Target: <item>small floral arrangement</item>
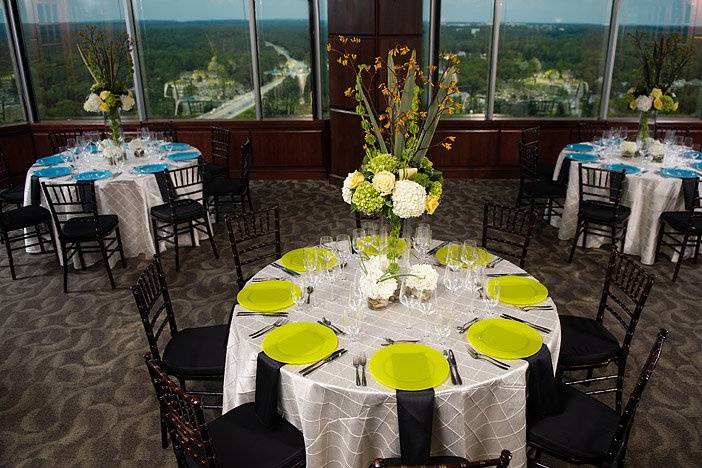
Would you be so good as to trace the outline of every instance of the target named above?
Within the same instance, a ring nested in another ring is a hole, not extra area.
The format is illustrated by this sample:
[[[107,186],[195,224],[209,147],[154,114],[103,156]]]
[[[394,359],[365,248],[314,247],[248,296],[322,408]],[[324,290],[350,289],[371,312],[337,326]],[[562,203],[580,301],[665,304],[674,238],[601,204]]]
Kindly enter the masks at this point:
[[[660,141],[652,139],[649,139],[646,143],[646,151],[651,157],[654,162],[661,162],[664,158],[666,150],[666,145]]]
[[[110,139],[105,139],[100,142],[100,146],[102,151],[103,158],[111,165],[115,165],[124,158],[124,153],[123,149],[120,144],[116,144]]]
[[[131,153],[136,157],[140,157],[144,156],[145,152],[145,144],[140,138],[136,138],[131,140],[128,144],[128,148]]]
[[[390,300],[395,294],[398,287],[398,283],[396,277],[387,273],[389,262],[388,258],[383,255],[378,255],[365,260],[362,264],[363,274],[360,280],[360,288],[362,293],[368,300],[369,307],[376,310],[387,306]]]
[[[634,155],[637,151],[637,146],[636,142],[628,141],[623,141],[620,145],[619,149],[623,155],[627,155],[629,156]]]
[[[107,40],[104,33],[98,31],[96,26],[92,25],[79,34],[80,40],[78,51],[85,65],[94,81],[83,107],[86,112],[103,112],[110,121],[111,137],[114,143],[119,143],[121,118],[119,114],[119,110],[129,111],[135,106],[135,101],[132,93],[127,84],[132,74],[132,63],[130,53],[132,43],[126,34],[112,41]]]
[[[407,278],[405,281],[405,287],[410,289],[411,294],[417,298],[421,291],[421,300],[428,300],[434,290],[436,290],[438,283],[438,273],[430,264],[419,264],[410,266]]]
[[[354,86],[347,89],[345,95],[356,100],[356,112],[361,118],[361,125],[364,132],[364,151],[361,167],[347,176],[342,186],[342,198],[353,210],[368,216],[379,216],[387,218],[391,227],[389,256],[392,271],[399,251],[395,247],[400,234],[401,220],[434,213],[440,204],[443,192],[443,174],[435,168],[427,155],[438,123],[443,114],[453,114],[461,105],[453,97],[458,94],[457,79],[459,58],[454,54],[446,54],[442,57],[444,65],[436,80],[431,79],[437,70],[433,66],[426,72],[418,65],[415,52],[404,46],[398,46],[390,50],[385,63],[381,57],[376,57],[373,64],[356,64],[357,55],[353,50],[335,51],[329,43],[327,49],[339,55],[337,62],[352,69],[356,77]],[[373,89],[379,89],[386,102],[381,110],[376,110],[371,97]],[[338,36],[338,41],[344,46],[354,47],[361,42],[359,38]],[[424,87],[432,90],[432,100],[424,111],[421,105]],[[451,150],[455,137],[449,136],[434,146]],[[375,83],[384,67],[387,71],[386,80]]]
[[[690,62],[693,56],[693,49],[683,43],[682,36],[677,33],[666,35],[662,35],[659,39],[649,40],[643,32],[638,31],[630,36],[637,51],[637,57],[639,64],[639,79],[635,86],[631,87],[624,97],[631,110],[637,110],[641,112],[639,135],[640,139],[648,138],[648,129],[649,111],[659,111],[669,113],[678,111],[679,103],[676,96],[671,89],[673,84],[683,72]]]

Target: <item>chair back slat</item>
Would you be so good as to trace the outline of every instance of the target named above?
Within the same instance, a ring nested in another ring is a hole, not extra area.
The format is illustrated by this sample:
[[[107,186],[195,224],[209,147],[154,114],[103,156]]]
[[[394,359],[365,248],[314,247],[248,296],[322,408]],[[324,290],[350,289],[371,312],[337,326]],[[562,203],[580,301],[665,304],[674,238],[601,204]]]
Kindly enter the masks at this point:
[[[536,215],[533,211],[500,205],[489,202],[484,205],[483,220],[483,232],[481,244],[485,248],[497,253],[519,259],[520,268],[524,265],[534,228],[537,220]]]
[[[42,189],[54,222],[57,227],[60,237],[64,236],[63,230],[64,226],[71,218],[77,217],[91,217],[97,227],[98,203],[94,182],[90,181],[73,183],[55,184],[41,183]]]
[[[228,172],[230,166],[231,150],[231,131],[227,129],[218,127],[211,127],[211,147],[212,163],[217,166],[226,168]]]
[[[520,175],[521,179],[533,179],[537,178],[538,172],[539,151],[538,142],[534,143],[525,143],[521,141],[519,143],[518,141],[519,155]]]
[[[163,133],[165,139],[169,139],[173,142],[179,142],[177,128],[172,121],[164,122],[145,122],[141,121],[139,125],[139,130],[144,129],[148,131],[155,132],[159,132]]]
[[[279,208],[277,206],[263,210],[245,213],[238,216],[226,216],[226,223],[235,263],[238,287],[242,288],[249,277],[247,268],[247,275],[244,274],[244,267],[251,265],[259,265],[265,261],[272,261],[281,257],[280,227]]]
[[[250,139],[247,139],[245,143],[241,147],[241,179],[245,186],[249,186],[248,185],[250,178],[250,172],[252,164],[252,145]]]
[[[49,142],[53,153],[58,153],[68,146],[68,139],[73,139],[77,142],[81,138],[83,134],[83,130],[77,128],[61,131],[48,133]]]
[[[654,282],[655,278],[638,265],[631,259],[620,253],[615,249],[611,254],[597,316],[598,322],[603,322],[606,313],[613,317],[625,330],[625,334],[622,345],[623,352],[626,357],[637,325]]]
[[[130,288],[136,303],[146,335],[151,354],[155,360],[161,360],[161,353],[159,349],[159,339],[167,325],[171,336],[175,335],[178,331],[166,280],[158,256],[155,256],[151,263],[146,267],[137,280]]]
[[[609,204],[616,210],[620,205],[624,189],[625,171],[611,171],[606,169],[584,166],[579,163],[579,193],[581,202],[589,200]]]
[[[700,196],[700,191],[699,187],[701,178],[687,178],[682,180],[682,188],[685,210],[691,212],[698,212],[702,207],[702,199]]]
[[[621,416],[613,438],[608,451],[608,459],[616,463],[624,455],[636,411],[644,390],[654,371],[660,357],[663,344],[666,340],[668,335],[668,331],[661,328],[647,360],[643,367],[636,385],[632,392]]]
[[[164,202],[174,208],[176,201],[186,198],[192,199],[201,203],[205,203],[203,192],[203,161],[199,157],[196,164],[191,166],[159,172],[154,174],[156,178],[160,193]]]
[[[156,393],[162,416],[165,420],[172,446],[179,466],[192,466],[215,467],[215,453],[205,421],[201,403],[198,398],[187,393],[169,377],[162,368],[159,360],[153,358],[150,354],[146,354],[144,358]]]
[[[607,130],[608,126],[604,123],[592,122],[580,122],[578,126],[577,136],[578,142],[589,142],[593,141],[596,137],[601,136],[603,131]]]
[[[12,187],[12,178],[10,173],[6,155],[2,149],[0,149],[0,190],[6,189]]]
[[[522,129],[520,138],[520,142],[526,144],[534,144],[538,145],[540,141],[540,126],[536,126]]]

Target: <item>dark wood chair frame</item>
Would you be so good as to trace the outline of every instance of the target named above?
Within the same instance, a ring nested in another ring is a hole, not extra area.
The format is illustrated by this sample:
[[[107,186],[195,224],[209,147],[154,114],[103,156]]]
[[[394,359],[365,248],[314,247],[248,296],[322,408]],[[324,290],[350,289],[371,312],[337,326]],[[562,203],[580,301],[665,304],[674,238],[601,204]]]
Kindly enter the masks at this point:
[[[150,357],[160,366],[164,366],[159,345],[159,341],[163,332],[167,327],[171,337],[178,333],[178,328],[166,280],[159,258],[156,254],[152,261],[141,274],[135,283],[130,288],[137,306],[145,332],[150,352]],[[177,378],[182,389],[186,391],[186,381],[218,381],[223,379],[223,374],[205,375],[192,375],[174,372],[169,369],[169,374]],[[162,411],[161,420],[162,445],[165,449],[168,445],[165,416]],[[187,392],[192,395],[221,398],[223,393],[191,390]],[[202,405],[206,409],[221,409],[221,405]]]
[[[179,142],[178,135],[178,130],[173,121],[161,122],[157,122],[141,121],[139,124],[138,130],[145,128],[151,131],[163,132],[165,137],[170,138],[172,142]]]
[[[236,216],[227,215],[225,219],[236,270],[238,288],[242,289],[251,276],[244,273],[244,269],[250,265],[258,265],[267,261],[273,261],[281,257],[280,219],[278,205],[270,208],[254,212],[249,212]]]
[[[488,202],[484,204],[483,215],[483,227],[481,243],[482,247],[497,253],[519,259],[519,267],[524,267],[528,249],[537,219],[535,214],[532,210],[520,209]],[[509,248],[515,249],[510,252]]]
[[[58,234],[61,256],[63,263],[63,285],[64,293],[68,293],[68,278],[69,262],[77,254],[82,271],[86,268],[84,257],[85,253],[100,253],[105,266],[112,290],[116,287],[114,277],[108,261],[115,253],[119,253],[123,269],[127,269],[127,262],[124,252],[118,224],[113,230],[103,236],[98,230],[98,208],[94,182],[85,182],[58,184],[51,184],[41,183],[42,189],[49,206]],[[92,217],[96,228],[94,239],[89,240],[73,241],[66,237],[63,230],[65,224],[72,218],[77,216]]]
[[[602,122],[579,122],[577,130],[577,138],[579,143],[588,143],[593,141],[596,136],[601,136],[602,132],[606,131],[609,127],[608,125]]]
[[[678,256],[674,270],[672,281],[676,282],[684,257],[684,252],[689,248],[694,248],[693,263],[696,264],[698,259],[702,242],[702,232],[694,232],[693,227],[696,222],[702,225],[702,201],[699,188],[700,178],[690,178],[682,180],[682,188],[685,206],[685,211],[687,212],[686,227],[684,231],[678,231],[670,225],[670,230],[666,230],[667,222],[663,219],[660,220],[660,224],[656,250],[656,260],[657,262],[662,247],[670,247]]]
[[[59,262],[58,251],[56,245],[52,223],[49,219],[47,222],[12,230],[6,230],[0,222],[0,234],[5,247],[8,259],[11,276],[13,280],[17,279],[12,251],[23,251],[30,247],[34,247],[39,246],[41,254],[48,253],[54,253],[56,257],[57,262]],[[53,250],[47,250],[44,244],[49,244]],[[35,238],[35,242],[30,243],[25,242]],[[13,231],[19,231],[20,233],[12,235]],[[30,226],[34,228],[32,233],[29,230]],[[12,243],[18,243],[13,248]],[[49,239],[44,238],[48,233]]]
[[[623,468],[630,434],[637,408],[644,390],[654,371],[660,357],[662,347],[668,336],[668,330],[660,328],[655,342],[643,367],[636,385],[632,392],[620,417],[606,456],[597,466],[609,468],[615,466]],[[555,453],[532,441],[529,445],[535,452],[534,458],[530,460],[530,466],[549,468],[538,461],[541,454],[546,453],[573,464],[591,463],[579,459],[568,457]]]
[[[563,372],[587,370],[587,377],[583,379],[565,382],[568,385],[589,385],[594,382],[602,382],[608,380],[616,379],[615,386],[611,388],[588,391],[584,393],[591,394],[615,393],[615,403],[617,412],[621,412],[625,372],[627,361],[636,328],[655,280],[654,276],[648,273],[633,260],[620,253],[615,248],[611,254],[596,319],[599,323],[603,323],[606,312],[624,329],[625,333],[617,355],[604,361],[575,366],[567,366],[559,365],[557,369],[557,380],[563,380]],[[617,367],[617,374],[598,377],[593,377],[594,370],[607,368],[613,362]]]
[[[250,139],[247,139],[245,143],[241,146],[241,170],[239,179],[242,185],[242,189],[241,193],[231,193],[223,196],[217,195],[213,195],[213,204],[215,216],[215,222],[219,223],[222,204],[228,202],[235,206],[240,203],[243,212],[247,208],[252,211],[253,207],[250,189],[250,171],[252,163],[252,147]],[[223,176],[214,176],[218,178]]]
[[[61,152],[61,148],[65,148],[67,145],[67,141],[69,138],[73,138],[77,140],[81,138],[83,134],[83,129],[79,128],[73,128],[60,131],[50,132],[48,133],[48,137],[51,148],[53,153],[57,153]]]
[[[7,162],[7,158],[4,152],[0,148],[0,192],[10,189],[18,185],[14,184],[13,177],[11,173]],[[4,208],[5,203],[10,206],[14,204],[0,198],[0,210],[1,212]],[[18,209],[22,204],[15,204]]]
[[[195,232],[204,233],[208,238],[215,258],[220,258],[210,224],[207,200],[203,195],[203,163],[200,157],[197,164],[177,169],[163,171],[155,174],[164,204],[169,206],[171,214],[171,222],[164,222],[151,215],[155,248],[157,255],[160,254],[160,241],[174,245],[175,255],[176,271],[180,271],[179,235],[189,233],[192,246],[195,246]],[[176,213],[180,200],[191,199],[203,205],[202,217],[183,221],[177,221]]]
[[[541,131],[540,126],[531,127],[525,128],[521,130],[520,142],[526,144],[535,144],[538,146],[540,142],[540,135]]]
[[[432,463],[420,465],[400,465],[388,462],[390,459],[379,458],[373,461],[369,468],[484,468],[489,467],[504,468],[508,467],[512,458],[512,453],[508,450],[502,450],[500,455],[498,458],[476,461],[469,461],[465,458],[458,463],[452,464],[432,464]]]
[[[617,212],[621,204],[626,176],[625,171],[613,171],[592,167],[588,167],[578,164],[579,176],[579,210],[577,218],[577,226],[568,261],[572,261],[580,237],[582,234],[582,247],[587,249],[587,234],[594,234],[609,238],[613,246],[616,246],[617,242],[621,242],[620,250],[624,250],[627,228],[628,216],[620,220],[614,220],[610,223],[591,221],[585,218],[582,212],[582,208],[585,201],[593,201],[609,206],[613,212]],[[603,227],[593,227],[593,225]]]
[[[231,131],[227,129],[213,126],[211,129],[211,164],[214,166],[225,169],[226,171],[224,175],[229,176],[230,163],[232,146],[231,141]]]
[[[538,142],[525,143],[519,140],[518,144],[519,152],[520,180],[516,206],[520,208],[526,204],[530,210],[534,211],[542,217],[545,215],[546,221],[550,224],[553,216],[561,217],[565,201],[564,198],[556,197],[540,197],[533,193],[529,192],[528,188],[532,185],[542,182],[541,174],[539,174],[538,166],[539,156],[539,146]]]

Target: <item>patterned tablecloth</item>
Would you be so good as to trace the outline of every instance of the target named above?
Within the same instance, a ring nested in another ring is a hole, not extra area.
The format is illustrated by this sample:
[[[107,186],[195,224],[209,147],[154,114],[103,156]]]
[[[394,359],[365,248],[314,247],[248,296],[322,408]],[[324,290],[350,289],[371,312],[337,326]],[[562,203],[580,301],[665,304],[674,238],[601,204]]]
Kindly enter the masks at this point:
[[[591,163],[595,166],[605,162],[623,163],[636,166],[642,169],[641,173],[626,175],[622,204],[632,209],[628,222],[624,250],[626,254],[640,256],[642,264],[650,265],[654,263],[661,214],[666,211],[684,210],[684,202],[681,189],[682,183],[681,179],[661,176],[657,171],[662,167],[685,167],[687,163],[680,159],[672,159],[662,164],[657,164],[637,158],[603,157],[601,162]],[[551,224],[559,228],[559,239],[564,240],[572,239],[576,233],[579,201],[579,183],[578,164],[574,162],[570,165],[567,193],[562,218],[554,217]],[[586,247],[597,248],[609,241],[605,237],[588,234]],[[553,180],[557,180],[564,160],[569,151],[564,149],[559,156],[553,176]],[[667,251],[674,261],[678,257]]]
[[[162,162],[157,157],[131,158],[122,166],[110,166],[106,164],[100,154],[88,156],[89,160],[83,162],[80,168],[76,168],[75,172],[98,169],[107,169],[115,174],[111,178],[95,182],[99,214],[116,214],[119,219],[119,227],[126,258],[135,257],[141,254],[155,255],[150,208],[163,203],[155,177],[151,174],[137,174],[130,172],[134,167],[145,164]],[[31,205],[31,181],[32,173],[41,167],[35,166],[28,171],[25,182],[24,205]],[[40,182],[50,183],[74,183],[73,175],[51,179],[41,177]],[[194,164],[192,160],[180,163],[168,162],[172,169],[184,167]],[[99,254],[85,256],[87,264],[96,263],[100,258]],[[183,235],[181,245],[190,246],[190,235]],[[48,204],[42,190],[40,204],[48,208]],[[109,259],[112,266],[118,261],[120,255],[114,255]],[[79,267],[78,256],[74,256],[74,267]],[[162,242],[161,251],[165,250],[168,245]],[[33,252],[38,251],[38,246],[27,250]],[[199,236],[195,235],[196,244],[199,245]]]
[[[501,449],[510,449],[514,455],[512,466],[525,466],[525,373],[528,365],[523,360],[511,361],[511,371],[501,370],[483,361],[472,359],[466,350],[466,338],[454,329],[444,345],[436,339],[432,322],[417,312],[409,312],[398,303],[382,311],[368,311],[357,343],[342,335],[338,346],[350,350],[345,355],[306,377],[297,373],[303,366],[285,365],[281,370],[281,387],[279,409],[283,416],[303,432],[307,457],[307,467],[366,467],[376,457],[399,456],[399,444],[395,391],[380,384],[368,373],[368,387],[356,387],[353,354],[364,352],[369,357],[379,348],[385,336],[395,339],[417,339],[439,350],[451,348],[455,353],[464,385],[455,387],[449,380],[436,389],[432,447],[432,455],[451,454],[476,459],[498,456]],[[224,412],[255,398],[256,358],[261,349],[262,338],[250,339],[248,335],[276,319],[257,316],[238,317],[234,315],[230,329],[224,379]],[[348,297],[348,280],[341,279],[315,288],[311,301],[318,301],[318,310],[306,305],[290,313],[290,321],[315,321],[324,316],[340,327],[344,327],[343,313]],[[560,328],[556,310],[525,312],[501,304],[496,312],[505,311],[552,329],[551,333],[542,336],[552,355],[555,370],[560,348]],[[469,292],[450,293],[440,284],[438,291],[439,299],[446,302],[456,314],[455,324],[464,323],[475,316],[469,306],[477,303]],[[269,265],[258,273],[256,277],[286,277],[285,273]],[[518,267],[504,260],[489,272],[522,272]],[[351,276],[356,266],[355,260],[346,268],[347,275]],[[426,330],[432,331],[429,337],[423,336]]]

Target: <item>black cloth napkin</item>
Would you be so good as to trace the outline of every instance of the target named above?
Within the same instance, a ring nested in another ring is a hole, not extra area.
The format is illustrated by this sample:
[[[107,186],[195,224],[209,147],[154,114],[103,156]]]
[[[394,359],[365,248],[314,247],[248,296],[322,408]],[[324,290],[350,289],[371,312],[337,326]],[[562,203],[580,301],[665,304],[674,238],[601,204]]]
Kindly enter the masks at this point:
[[[410,391],[396,390],[398,421],[400,440],[401,458],[402,464],[413,465],[419,465],[427,463],[431,453],[431,441],[434,405],[434,388],[418,391]]]
[[[542,344],[541,349],[533,355],[525,359],[529,365],[527,377],[527,419],[536,418],[541,418],[548,415],[560,412],[562,404],[563,385],[557,382],[554,376],[552,364],[551,353],[546,345]]]
[[[284,364],[267,356],[262,350],[258,355],[257,364],[255,402],[255,411],[259,420],[264,426],[269,427],[273,426],[279,420],[279,415],[277,411],[279,391],[280,369]]]

